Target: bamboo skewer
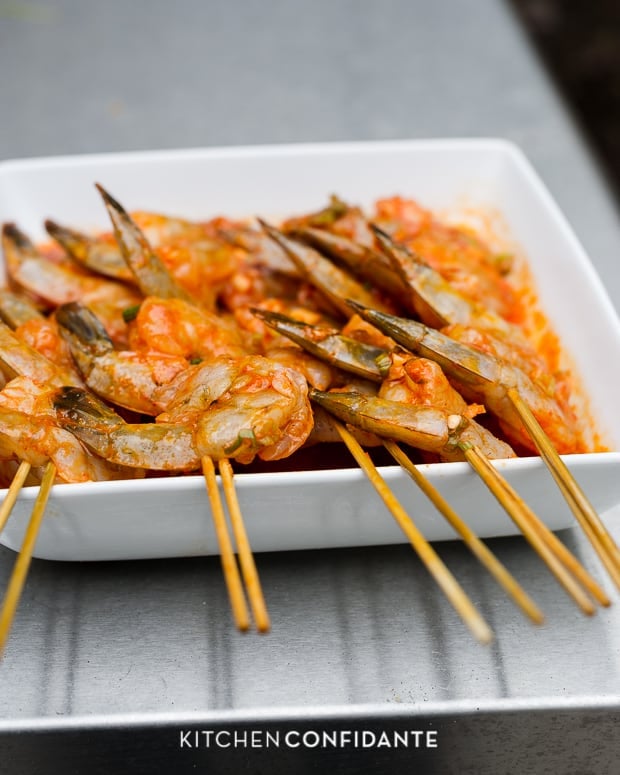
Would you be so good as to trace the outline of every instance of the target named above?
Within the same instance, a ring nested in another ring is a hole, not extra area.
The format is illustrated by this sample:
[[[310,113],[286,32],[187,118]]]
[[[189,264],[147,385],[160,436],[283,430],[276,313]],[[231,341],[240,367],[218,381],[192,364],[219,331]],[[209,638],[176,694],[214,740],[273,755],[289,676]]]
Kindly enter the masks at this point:
[[[270,628],[270,621],[266,606],[260,581],[251,549],[234,485],[233,476],[233,470],[229,460],[221,459],[218,465],[234,535],[241,569],[248,597],[258,632],[268,632]]]
[[[0,508],[0,534],[1,534],[8,520],[20,491],[31,469],[31,464],[22,460],[15,474]]]
[[[569,573],[567,569],[547,543],[540,525],[534,526],[532,522],[533,512],[525,507],[523,501],[504,479],[498,476],[497,472],[488,460],[475,446],[463,443],[462,448],[467,460],[521,531],[532,547],[546,564],[551,572],[584,613],[591,615],[595,613],[595,608],[591,600],[585,593],[582,588]]]
[[[620,550],[613,540],[607,529],[570,472],[526,403],[522,398],[516,388],[510,388],[508,395],[520,418],[576,518],[593,547],[618,588],[620,588]]]
[[[442,514],[472,552],[489,572],[527,616],[535,623],[540,624],[544,622],[544,617],[543,613],[511,574],[489,549],[457,514],[438,491],[421,473],[399,446],[394,441],[384,441],[384,446],[399,464],[411,477],[438,510]]]
[[[567,570],[572,573],[582,585],[600,605],[607,607],[611,604],[611,600],[579,561],[550,529],[543,523],[526,503],[521,501],[522,508],[530,520],[531,525],[539,534]],[[504,484],[509,487],[508,483],[503,480]]]
[[[228,532],[224,511],[219,492],[213,461],[209,456],[204,456],[201,461],[203,473],[211,507],[213,520],[220,551],[221,562],[235,623],[239,631],[246,631],[249,627],[249,616],[246,601],[236,560]]]
[[[47,502],[56,474],[56,466],[50,461],[45,469],[39,490],[26,531],[20,551],[10,578],[0,614],[0,656],[2,655],[25,582]]]
[[[354,437],[339,421],[333,420],[334,425],[343,441],[378,493],[407,537],[419,557],[478,641],[484,644],[489,643],[493,638],[493,633],[457,581],[396,499],[370,459]]]

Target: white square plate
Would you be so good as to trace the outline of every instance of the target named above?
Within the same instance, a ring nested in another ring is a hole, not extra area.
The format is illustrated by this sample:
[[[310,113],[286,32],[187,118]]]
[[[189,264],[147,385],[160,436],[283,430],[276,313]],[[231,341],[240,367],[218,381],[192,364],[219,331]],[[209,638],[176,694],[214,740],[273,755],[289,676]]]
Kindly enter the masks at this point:
[[[154,210],[202,220],[216,215],[276,217],[321,208],[330,192],[368,208],[378,197],[397,194],[412,197],[431,208],[458,213],[460,208],[500,213],[510,236],[526,254],[543,306],[581,378],[589,400],[589,412],[610,449],[620,450],[620,414],[617,409],[617,387],[620,382],[620,324],[598,277],[573,232],[520,150],[502,140],[446,140],[234,148],[132,153],[0,162],[0,221],[14,221],[36,240],[45,238],[41,223],[47,217],[82,228],[110,228],[93,182],[100,182],[130,209]],[[34,556],[59,560],[99,560],[201,555],[217,552],[204,485],[199,475],[190,477],[64,485],[53,488]],[[355,469],[327,471],[237,475],[237,489],[254,551],[262,551],[398,543],[404,538],[362,473]],[[515,533],[513,525],[465,462],[423,466],[424,472],[480,537]],[[572,525],[572,517],[542,462],[536,457],[497,462],[497,467],[553,530]],[[566,461],[600,513],[620,502],[619,452],[567,456]],[[383,470],[389,485],[430,540],[452,539],[455,535],[406,475],[394,466]],[[25,488],[1,540],[13,549],[19,547],[37,488]]]

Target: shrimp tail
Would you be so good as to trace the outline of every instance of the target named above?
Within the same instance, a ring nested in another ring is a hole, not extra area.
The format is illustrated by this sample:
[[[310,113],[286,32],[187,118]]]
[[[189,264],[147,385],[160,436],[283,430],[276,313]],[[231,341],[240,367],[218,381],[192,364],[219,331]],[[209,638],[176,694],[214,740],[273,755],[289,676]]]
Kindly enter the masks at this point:
[[[406,306],[411,307],[410,296],[406,285],[400,275],[395,271],[386,257],[371,247],[359,243],[346,237],[318,228],[306,227],[293,230],[293,236],[297,237],[344,264],[353,272],[367,281],[377,285],[398,301]]]
[[[113,343],[99,319],[88,308],[77,302],[72,302],[60,306],[55,313],[61,335],[68,345],[81,374],[87,379],[97,358],[115,349]]]
[[[108,193],[99,183],[95,185],[102,197],[112,223],[116,239],[122,254],[128,266],[134,274],[137,285],[145,296],[155,296],[161,298],[175,298],[192,301],[187,292],[178,285],[162,261],[154,252],[144,234],[121,204]]]
[[[368,289],[349,274],[335,265],[319,252],[301,242],[290,237],[261,219],[258,219],[261,226],[271,239],[283,249],[305,279],[319,289],[335,309],[348,318],[350,314],[344,299],[353,298],[368,306],[386,309]]]
[[[298,321],[279,313],[253,307],[252,312],[272,328],[301,346],[305,350],[323,361],[363,378],[378,382],[384,378],[380,366],[381,359],[388,354],[380,348],[365,344],[351,338],[339,334],[337,330],[327,326],[315,326]]]
[[[68,256],[79,265],[87,268],[104,276],[125,281],[134,281],[134,276],[125,261],[117,246],[101,239],[94,238],[73,229],[61,225],[47,218],[44,223],[47,232],[65,251]]]
[[[340,393],[319,391],[312,388],[309,393],[310,399],[343,421],[361,429],[384,437],[398,440],[420,449],[440,453],[446,450],[452,436],[448,423],[448,416],[442,411],[433,407],[421,405],[407,405],[359,393],[348,392]],[[457,459],[464,459],[457,451]]]
[[[51,400],[59,424],[71,432],[90,450],[111,462],[135,468],[145,468],[155,470],[185,471],[198,469],[200,460],[194,448],[193,431],[185,425],[160,423],[132,424],[128,423],[105,404],[94,396],[79,388],[63,387],[52,393]]]

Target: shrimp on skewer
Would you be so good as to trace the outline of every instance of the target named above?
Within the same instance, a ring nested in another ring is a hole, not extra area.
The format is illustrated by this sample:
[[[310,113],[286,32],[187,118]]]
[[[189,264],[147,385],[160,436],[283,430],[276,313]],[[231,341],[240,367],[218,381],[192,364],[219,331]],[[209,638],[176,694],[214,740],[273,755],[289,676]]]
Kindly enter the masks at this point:
[[[111,234],[106,233],[92,236],[59,224],[49,219],[44,222],[46,230],[51,237],[63,247],[69,257],[79,265],[99,274],[128,282],[135,283],[135,276],[126,261],[121,250]],[[137,211],[129,216],[141,231],[152,248],[177,244],[181,241],[194,243],[206,238],[204,225],[182,219],[156,213]]]
[[[51,488],[55,481],[78,482],[119,478],[144,475],[140,469],[130,472],[91,455],[71,433],[59,427],[49,401],[50,389],[37,384],[27,377],[17,377],[7,384],[0,393],[0,457],[6,460],[18,459],[20,463],[0,510],[0,533],[8,520],[20,489],[26,482],[33,467],[44,467],[38,494],[0,612],[0,658],[19,601]]]
[[[218,462],[238,548],[241,566],[258,630],[265,633],[271,626],[234,489],[230,459],[249,464],[257,455],[266,461],[288,456],[303,444],[312,429],[312,412],[308,401],[305,379],[296,372],[258,357],[247,357],[237,361],[221,358],[200,366],[191,366],[165,387],[167,412],[158,416],[158,422],[134,426],[127,424],[104,404],[72,388],[61,389],[54,402],[60,423],[71,430],[89,447],[105,458],[128,465],[141,465],[164,470],[192,470],[202,464],[221,550],[222,563],[237,625],[242,631],[248,627],[247,618],[215,481],[213,460]]]
[[[142,472],[130,473],[91,455],[72,434],[60,427],[50,404],[50,391],[38,385],[27,378],[21,377],[11,381],[0,394],[0,457],[27,461],[32,467],[41,467],[51,460],[54,464],[60,481],[73,482],[97,481],[142,476]]]
[[[401,245],[397,245],[388,235],[376,226],[372,226],[373,231],[386,256],[406,287],[411,291],[411,305],[422,321],[428,325],[436,328],[455,323],[470,325],[485,329],[527,344],[521,329],[490,308],[468,297],[458,290],[438,272],[429,265],[424,260]]]
[[[194,433],[191,427],[179,424],[128,423],[101,401],[80,388],[64,387],[56,390],[50,397],[59,425],[69,431],[90,450],[106,460],[124,466],[166,471],[190,471],[199,469],[200,457],[194,447]]]
[[[429,407],[398,404],[382,399],[350,394],[321,393],[315,390],[310,390],[311,399],[340,419],[355,426],[372,432],[387,439],[386,447],[402,466],[404,457],[394,440],[437,452],[446,460],[466,459],[478,474],[559,582],[585,614],[592,615],[596,610],[584,588],[603,606],[610,605],[610,599],[585,569],[557,538],[521,500],[509,484],[501,478],[473,439],[466,437],[467,424],[462,416],[441,414],[439,410]],[[411,470],[407,461],[406,470]]]
[[[472,428],[458,439],[458,448],[487,485],[569,593],[587,614],[595,610],[567,574],[569,569],[600,604],[609,606],[609,600],[596,583],[570,553],[520,500],[508,485],[486,461],[490,458],[515,455],[510,448],[496,449],[499,442],[484,428],[477,428],[473,418],[479,409],[475,406],[469,407],[460,396],[449,384],[437,364],[425,358],[411,358],[399,351],[396,345],[376,356],[377,347],[329,332],[323,341],[325,333],[286,319],[279,317],[268,322],[278,330],[293,332],[296,341],[305,346],[311,341],[310,350],[338,363],[343,369],[357,372],[367,368],[366,378],[382,383],[377,399],[388,399],[407,404],[433,405],[451,413],[450,421],[454,424],[459,415],[467,417]],[[386,417],[382,415],[386,406],[372,407],[367,400],[363,409],[367,415],[362,422],[352,411],[347,420],[356,427],[372,428],[371,422],[380,424],[372,429],[379,435],[391,435],[412,444],[413,437],[397,436],[390,424],[389,409]],[[348,405],[356,400],[330,392],[321,405],[333,411],[342,419],[347,418]],[[385,445],[390,453],[413,477],[415,469],[392,441],[386,441]],[[452,516],[439,497],[429,496],[451,522]],[[466,435],[473,430],[482,431],[478,439]],[[373,341],[382,340],[372,330],[371,334]],[[420,484],[420,476],[415,474],[416,481]],[[339,403],[326,404],[328,400]],[[340,357],[344,350],[347,356]],[[333,345],[339,339],[338,347]],[[365,351],[365,357],[358,356]],[[352,360],[356,366],[351,369]],[[443,449],[440,453],[446,459]]]
[[[136,305],[141,299],[139,294],[125,284],[81,273],[47,259],[37,250],[27,237],[13,224],[5,224],[3,228],[3,246],[8,272],[12,280],[29,292],[53,305],[57,305],[80,299],[79,300],[94,311],[103,322],[108,332],[112,338],[122,337],[126,326],[122,317],[123,311]]]
[[[305,380],[296,372],[257,356],[249,356],[241,360],[221,359],[190,367],[161,389],[160,398],[165,411],[158,415],[158,423],[127,424],[106,405],[83,391],[66,388],[56,395],[54,402],[60,424],[68,428],[100,456],[118,463],[163,470],[193,470],[204,455],[216,459],[234,459],[249,464],[257,455],[264,460],[275,460],[287,456],[304,443],[312,428],[312,414],[308,400]],[[164,448],[170,438],[170,449]],[[174,443],[180,448],[174,453]]]
[[[4,324],[0,324],[0,367],[14,375],[19,375],[6,384],[0,393],[0,430],[3,448],[8,456],[28,461],[34,466],[41,466],[49,459],[55,463],[60,479],[64,481],[82,481],[130,478],[144,475],[143,471],[131,471],[113,466],[89,454],[77,440],[58,425],[50,401],[50,389],[71,383],[71,376],[65,370],[18,339]],[[81,381],[72,384],[82,385]]]
[[[435,406],[407,404],[358,393],[333,391],[326,393],[313,389],[309,392],[311,399],[344,421],[380,436],[396,439],[416,448],[438,454],[445,461],[461,461],[466,459],[461,447],[465,443],[484,445],[488,452],[490,446],[482,431],[464,415],[445,411]],[[510,447],[495,439],[496,445],[493,456],[503,458],[510,456]]]
[[[142,235],[144,249],[151,254],[143,266],[138,253],[130,252],[131,264],[140,268],[141,281],[147,295],[159,291],[160,287],[181,288],[203,305],[213,307],[215,288],[234,273],[245,259],[246,251],[232,245],[225,233],[226,229],[234,228],[234,224],[221,218],[208,222],[192,222],[160,214],[137,211],[130,214],[124,212],[119,223],[125,236],[125,244],[129,244],[129,230]],[[45,224],[47,231],[76,263],[96,273],[135,284],[136,278],[114,236],[106,233],[94,236],[86,235],[48,220]],[[157,274],[165,268],[173,279],[168,282]],[[179,296],[176,289],[172,295]]]
[[[174,377],[188,367],[188,361],[179,356],[147,351],[118,351],[97,318],[88,308],[74,302],[61,306],[56,313],[61,333],[68,343],[72,354],[87,386],[96,393],[123,407],[154,416],[159,413],[160,407],[154,402],[152,397],[157,388],[168,383]]]
[[[464,395],[484,402],[495,413],[508,436],[519,441],[529,448],[540,453],[572,511],[616,585],[620,588],[620,551],[583,492],[559,456],[580,450],[578,435],[571,425],[570,419],[556,400],[517,367],[462,344],[419,323],[365,309],[353,301],[351,306],[367,320],[411,350],[430,357],[440,363]]]
[[[145,296],[183,299],[208,308],[215,307],[216,286],[229,278],[237,271],[245,253],[222,239],[218,240],[208,237],[203,226],[199,224],[189,225],[182,229],[182,238],[177,235],[167,243],[162,239],[158,248],[154,248],[146,234],[118,201],[97,184],[112,223],[119,248],[139,287]]]
[[[73,433],[55,426],[56,408],[52,424],[46,412],[44,423],[39,416],[37,434],[25,432],[30,445],[34,441],[39,449],[42,441],[49,441],[50,430],[55,443],[62,436],[62,445],[56,443],[55,449],[43,451],[52,455],[52,478],[56,471],[54,452],[61,453],[61,462],[65,462],[68,449],[75,453],[76,446],[88,460],[98,459],[87,453],[76,437],[80,436],[92,450],[102,452],[108,459],[115,458],[117,465],[128,465],[133,469],[141,470],[142,466],[136,459],[137,454],[145,466],[165,470],[192,470],[199,466],[200,460],[193,448],[193,434],[191,429],[178,425],[151,424],[137,426],[138,432],[100,402],[78,388],[64,387],[52,392],[46,391],[45,400],[54,400],[57,406],[70,405],[67,425]],[[233,599],[235,615],[241,629],[247,629],[246,619],[239,612],[238,604],[240,599],[237,586],[237,592]],[[268,630],[269,622],[266,611],[261,609],[262,619],[257,619],[259,628],[263,631]],[[7,610],[14,611],[15,605],[6,604],[2,614],[3,628]],[[9,428],[19,427],[23,438],[25,427],[23,421],[18,426],[9,420]],[[101,463],[109,469],[115,469],[114,461],[101,459]],[[5,437],[1,431],[3,414],[0,406],[0,450]],[[18,450],[20,459],[27,459],[30,448]],[[77,468],[74,454],[69,463],[73,477]],[[11,583],[6,601],[13,601],[16,597]],[[210,494],[213,506],[219,505],[219,495]],[[229,476],[228,489],[230,498],[231,485]],[[47,482],[49,476],[43,478],[43,485]],[[88,423],[82,422],[86,413]],[[232,572],[228,570],[227,583]],[[256,577],[254,583],[256,588],[258,581]]]
[[[514,312],[515,292],[506,276],[511,268],[509,256],[495,254],[468,228],[443,224],[429,211],[422,208],[414,201],[396,197],[377,201],[371,221],[394,241],[422,259],[424,263],[444,278],[464,297],[480,304],[503,318],[511,319]]]
[[[396,403],[434,407],[454,417],[462,417],[464,437],[479,446],[487,456],[493,459],[516,456],[510,446],[496,437],[472,418],[480,411],[478,406],[469,407],[457,391],[452,388],[438,366],[425,358],[414,358],[361,342],[337,333],[334,329],[306,326],[283,316],[256,310],[255,314],[314,354],[345,370],[372,381],[381,383],[378,397]],[[454,459],[454,452],[451,447],[448,458],[442,453],[445,459]]]
[[[265,633],[271,626],[234,488],[229,456],[248,463],[257,454],[265,459],[275,459],[288,455],[304,442],[312,426],[304,379],[295,372],[261,358],[237,354],[237,358],[216,356],[203,365],[191,365],[176,356],[151,353],[147,363],[144,353],[123,354],[113,350],[91,313],[75,305],[59,312],[60,319],[84,370],[98,378],[95,383],[87,377],[89,384],[112,401],[119,402],[118,380],[109,378],[122,365],[125,403],[137,408],[135,397],[147,398],[153,409],[167,409],[147,433],[155,434],[157,444],[163,443],[157,435],[162,427],[183,429],[182,440],[188,442],[187,425],[193,423],[196,431],[191,437],[205,477],[220,546],[225,575],[238,628],[244,630],[248,625],[234,559],[223,520],[223,513],[215,481],[214,459],[218,464],[239,553],[239,559],[258,630]],[[145,442],[138,437],[146,432],[145,426],[129,427],[112,414],[105,417],[102,408],[99,420],[107,423],[107,437],[100,427],[93,435],[76,425],[70,427],[88,444],[96,444],[97,451],[104,456],[128,461],[127,452]],[[185,313],[185,322],[214,328],[208,317],[181,300],[155,300],[157,312],[164,305],[167,319],[173,305],[175,313]],[[175,378],[158,388],[150,377],[150,370],[165,358],[179,360],[182,366]],[[237,339],[225,349],[240,351]],[[149,466],[156,464],[150,446]],[[183,468],[192,464],[191,457],[181,462]],[[81,397],[80,403],[83,413],[87,408]],[[154,329],[147,325],[149,337]]]
[[[525,430],[518,414],[508,396],[508,389],[516,388],[526,401],[545,430],[561,453],[574,452],[578,447],[578,439],[571,422],[553,396],[549,395],[517,367],[462,344],[420,323],[366,308],[356,302],[351,302],[351,307],[366,320],[411,351],[438,362],[444,370],[468,399],[482,403],[499,418],[503,428],[510,438],[535,452],[536,447]]]

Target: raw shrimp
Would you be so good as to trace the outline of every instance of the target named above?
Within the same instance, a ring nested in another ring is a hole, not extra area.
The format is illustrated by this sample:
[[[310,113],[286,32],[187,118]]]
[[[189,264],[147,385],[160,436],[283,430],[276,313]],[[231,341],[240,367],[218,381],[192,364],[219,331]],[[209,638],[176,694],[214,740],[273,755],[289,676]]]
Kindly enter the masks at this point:
[[[243,355],[246,351],[239,331],[234,323],[181,299],[163,299],[155,297],[147,297],[136,311],[135,317],[129,325],[128,341],[132,350],[152,350],[189,359],[208,358],[223,355]]]
[[[111,219],[119,248],[137,283],[145,296],[191,300],[207,308],[214,308],[218,285],[231,276],[237,270],[246,253],[224,240],[206,236],[203,225],[186,223],[178,229],[172,229],[166,240],[161,240],[156,251],[147,237],[153,225],[145,232],[117,201],[102,188],[98,186]],[[155,227],[161,229],[161,224],[156,222]]]
[[[501,260],[469,229],[447,225],[438,221],[431,212],[420,207],[416,202],[398,197],[387,198],[376,202],[376,212],[372,220],[397,242],[403,244],[413,253],[421,257],[423,262],[435,270],[461,294],[506,319],[510,319],[515,307],[515,292],[505,276],[509,268],[506,256],[502,255]]]
[[[534,444],[523,427],[520,418],[507,394],[509,388],[516,388],[560,453],[569,453],[579,450],[580,443],[572,421],[556,399],[517,367],[505,361],[469,347],[417,322],[367,309],[352,301],[352,307],[363,317],[405,347],[422,356],[437,361],[461,393],[470,400],[481,402],[498,417],[504,430],[511,439],[534,451]]]
[[[27,376],[42,384],[55,385],[73,384],[73,374],[64,370],[61,365],[56,364],[25,342],[19,339],[4,323],[0,323],[0,359],[2,371],[10,378],[16,375]]]
[[[88,275],[50,261],[35,248],[28,238],[13,224],[5,224],[3,228],[3,246],[8,272],[13,281],[50,304],[57,305],[79,300],[95,312],[112,338],[123,337],[126,325],[122,316],[123,311],[139,303],[141,296],[133,289],[123,283]]]
[[[85,307],[75,302],[60,307],[56,313],[61,333],[68,343],[76,363],[87,386],[96,393],[118,405],[153,416],[159,413],[160,407],[151,399],[155,390],[186,369],[188,364],[184,358],[152,351],[118,351],[95,315]]]
[[[50,460],[55,464],[59,481],[76,482],[130,478],[143,475],[142,470],[128,471],[90,454],[73,434],[58,425],[55,412],[52,407],[50,389],[37,383],[28,377],[17,377],[9,382],[0,393],[0,456],[4,458],[15,458],[29,462],[32,466],[43,466]]]
[[[71,430],[89,447],[105,458],[120,463],[164,470],[193,470],[204,455],[217,459],[230,458],[248,464],[257,455],[266,461],[288,456],[303,444],[311,430],[313,423],[305,379],[295,371],[256,356],[249,356],[243,359],[216,359],[208,364],[190,367],[161,389],[158,397],[167,408],[153,424],[129,425],[105,405],[82,391],[63,389],[57,393],[55,403],[60,423]]]
[[[349,372],[381,384],[377,398],[387,401],[379,408],[382,413],[376,418],[384,420],[388,429],[389,411],[393,412],[393,422],[397,422],[401,411],[396,404],[432,407],[442,414],[443,420],[438,422],[437,428],[442,428],[449,416],[460,416],[462,441],[468,440],[476,445],[490,458],[514,457],[514,452],[508,445],[472,419],[485,408],[477,404],[469,406],[457,391],[452,388],[442,371],[435,363],[424,358],[414,358],[409,354],[395,349],[391,351],[344,336],[333,330],[317,327],[305,326],[280,315],[257,311],[260,316],[277,330],[293,339],[314,354]],[[450,444],[447,454],[442,448],[441,454],[445,459],[461,459]],[[380,411],[375,405],[365,404],[365,410],[369,412]],[[438,444],[443,444],[443,430],[439,434]],[[353,405],[350,399],[342,399],[341,403]],[[323,399],[322,407],[329,408],[326,403],[327,399]],[[373,430],[369,425],[361,425],[366,430]],[[406,421],[412,423],[412,419],[405,414]],[[422,447],[428,451],[437,451],[428,447]],[[350,419],[351,424],[357,424]]]
[[[145,296],[153,295],[163,298],[178,298],[188,300],[192,299],[187,292],[176,283],[161,260],[155,253],[145,236],[119,202],[118,202],[99,185],[96,185],[103,199],[112,223],[116,240],[123,256],[127,264],[130,268],[140,289]]]
[[[353,298],[368,306],[387,310],[388,306],[383,304],[377,297],[347,273],[333,264],[318,252],[303,243],[286,236],[283,232],[264,222],[260,221],[264,230],[286,253],[295,264],[303,277],[320,289],[335,309],[349,318],[350,312],[346,305],[345,299]]]
[[[488,457],[503,458],[507,457],[505,444],[498,440],[494,452],[489,446],[479,426],[463,415],[447,412],[434,406],[405,404],[355,392],[323,392],[312,389],[309,394],[311,399],[342,420],[354,426],[386,438],[401,441],[424,451],[436,453],[445,461],[461,461],[466,459],[461,445],[472,444],[483,450]]]

